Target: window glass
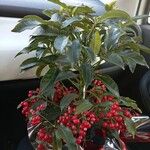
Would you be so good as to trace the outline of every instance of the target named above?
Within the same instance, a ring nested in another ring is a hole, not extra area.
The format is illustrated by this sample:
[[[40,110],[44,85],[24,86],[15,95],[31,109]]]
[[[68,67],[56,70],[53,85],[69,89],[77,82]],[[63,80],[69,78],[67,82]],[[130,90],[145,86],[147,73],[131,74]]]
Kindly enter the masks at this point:
[[[14,58],[16,54],[20,51],[26,46],[28,45],[29,41],[29,36],[31,33],[31,31],[30,30],[20,33],[15,33],[11,32],[11,31],[17,23],[19,19],[19,18],[0,17],[0,81],[9,80],[19,79],[28,78],[32,78],[34,77],[34,73],[32,70],[22,73],[20,73],[20,69],[19,66],[23,60],[27,58],[27,57],[31,57],[34,55],[32,54],[29,56],[24,55],[17,57],[19,58]]]
[[[150,25],[150,17],[148,18],[148,22]],[[149,11],[149,16],[150,16],[150,12]]]

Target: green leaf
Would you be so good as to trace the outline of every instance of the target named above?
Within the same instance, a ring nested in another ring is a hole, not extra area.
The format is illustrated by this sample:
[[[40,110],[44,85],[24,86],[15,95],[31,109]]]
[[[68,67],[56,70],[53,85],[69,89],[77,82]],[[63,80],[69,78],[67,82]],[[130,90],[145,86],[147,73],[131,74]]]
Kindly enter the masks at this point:
[[[111,106],[112,104],[112,102],[107,102],[109,101],[105,102],[102,102],[96,105],[99,107],[102,107],[107,108]]]
[[[96,57],[96,56],[90,47],[84,47],[85,51],[87,52],[88,56],[92,62],[95,61]]]
[[[37,49],[38,48],[38,44],[41,40],[41,37],[37,37],[39,38],[36,38],[33,40],[32,41],[27,47],[23,48],[24,49],[20,51],[15,57],[16,57],[22,54],[26,54],[31,52]]]
[[[129,58],[125,58],[127,59],[125,60],[127,65],[128,65],[131,72],[134,73],[136,66],[136,62]]]
[[[124,63],[122,58],[119,54],[115,53],[112,53],[112,54],[108,56],[105,60],[109,62],[110,63],[115,64],[117,66],[121,67],[122,69],[126,69],[124,67]]]
[[[124,19],[132,21],[132,19],[129,15],[129,14],[124,11],[120,10],[113,10],[109,11],[105,13],[101,16],[97,18],[98,23],[99,22],[103,22],[109,19],[113,19],[117,18]]]
[[[87,100],[84,100],[81,104],[76,107],[76,114],[80,114],[86,111],[87,111],[92,108],[93,104]]]
[[[92,10],[93,9],[87,6],[78,6],[74,8],[72,14],[76,15],[74,16],[78,15],[87,14],[91,14],[95,12],[96,11]]]
[[[67,5],[59,0],[47,0],[54,3],[64,8],[67,8]]]
[[[128,59],[130,59],[136,63],[140,65],[147,66],[148,68],[147,62],[146,62],[144,57],[139,53],[135,52],[131,52],[124,54],[123,58],[124,57]]]
[[[143,45],[139,45],[139,49],[144,52],[150,54],[150,48],[147,47]]]
[[[59,36],[55,39],[54,44],[54,46],[56,49],[57,50],[60,52],[63,52],[65,47],[66,47],[68,42],[69,38],[65,36]]]
[[[88,87],[91,83],[93,79],[93,70],[91,65],[86,63],[83,63],[81,66],[82,77],[84,81],[84,83],[86,87],[87,89]]]
[[[72,24],[73,23],[80,21],[81,21],[81,18],[77,16],[70,18],[66,20],[63,22],[62,23],[62,28],[64,28]]]
[[[75,139],[73,135],[71,130],[68,128],[62,125],[60,125],[57,130],[57,135],[63,139],[67,146],[69,150],[77,150],[77,146],[75,142]]]
[[[48,105],[45,110],[41,111],[40,114],[46,119],[50,122],[54,121],[60,116],[61,112],[60,108],[57,106],[52,104],[48,104]]]
[[[110,4],[106,4],[105,7],[106,11],[110,11],[113,10],[116,5],[116,1],[111,2]]]
[[[78,61],[81,51],[81,46],[79,40],[74,40],[72,43],[72,44],[68,51],[68,57],[71,63],[74,64]]]
[[[77,76],[77,74],[76,74],[71,71],[63,71],[59,73],[56,79],[56,81],[62,81],[67,79],[76,78]]]
[[[106,50],[109,51],[117,47],[120,37],[126,33],[123,31],[123,30],[113,23],[111,25],[111,20],[110,23],[108,24],[110,24],[108,29],[106,30],[106,34],[104,40],[104,45]]]
[[[21,70],[27,70],[32,68],[38,65],[38,59],[35,57],[31,57],[33,58],[26,59],[25,62],[24,60],[20,66]]]
[[[67,95],[62,98],[60,102],[60,106],[61,110],[63,110],[67,108],[71,103],[72,101],[79,97],[78,94],[72,93],[71,93]]]
[[[42,11],[43,14],[49,17],[51,17],[52,13],[52,11],[50,10],[46,10]]]
[[[61,23],[62,19],[62,17],[57,13],[53,14],[51,17],[51,21],[57,22]]]
[[[128,132],[134,136],[135,136],[136,130],[136,128],[133,121],[131,119],[125,118],[125,122]]]
[[[46,96],[50,96],[53,97],[54,91],[54,87],[56,79],[60,71],[59,69],[51,68],[43,77],[40,84],[40,87],[42,91],[42,94]]]
[[[136,110],[141,113],[143,112],[138,108],[138,107],[136,103],[137,102],[128,97],[120,97],[121,105],[128,107],[130,107],[135,110]]]
[[[43,19],[38,16],[34,15],[27,15],[29,16],[25,16],[15,27],[12,31],[13,32],[21,32],[25,30],[30,29],[30,30],[45,22]]]
[[[54,64],[52,63],[56,62],[60,55],[56,54],[52,54],[54,55],[49,55],[41,58],[40,61],[41,62],[45,63],[46,64]]]
[[[106,75],[104,76],[99,76],[99,79],[103,82],[104,86],[105,84],[106,86],[111,93],[118,97],[119,97],[119,90],[117,85],[114,80],[110,77]]]
[[[19,56],[19,55],[26,54],[32,51],[29,47],[26,47],[18,53],[17,54],[15,57],[15,58]]]
[[[46,50],[46,48],[42,47],[37,47],[36,52],[36,56],[38,59],[42,58],[42,57],[44,54]]]
[[[43,64],[39,66],[38,67],[36,70],[36,76],[39,77],[40,77],[43,70],[47,65],[48,64]]]
[[[98,31],[96,31],[92,37],[90,44],[90,46],[96,55],[97,54],[98,54],[100,50],[101,44],[102,46],[102,41],[100,40],[102,40],[100,35]]]
[[[41,25],[37,27],[36,31],[34,33],[35,36],[43,36],[54,37],[60,34],[59,29],[52,25],[53,24],[48,25],[42,24]]]
[[[53,149],[56,150],[62,150],[62,141],[58,134],[57,130],[56,130],[53,135],[53,142],[52,146],[53,144]]]

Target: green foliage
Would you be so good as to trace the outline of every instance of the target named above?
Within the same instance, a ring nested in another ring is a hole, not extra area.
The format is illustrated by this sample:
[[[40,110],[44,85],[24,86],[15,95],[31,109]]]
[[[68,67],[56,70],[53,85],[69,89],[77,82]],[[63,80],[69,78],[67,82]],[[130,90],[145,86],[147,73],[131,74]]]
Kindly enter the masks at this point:
[[[51,69],[45,74],[46,75],[42,78],[40,86],[42,90],[42,94],[49,97],[53,97],[54,91],[54,87],[56,80],[57,77],[59,73],[59,69]]]
[[[118,99],[122,106],[129,107],[140,112],[140,110],[134,101],[128,98],[120,97],[117,84],[108,76],[96,72],[102,72],[97,70],[97,68],[101,68],[101,62],[105,61],[125,69],[126,64],[133,73],[137,64],[149,67],[140,52],[150,53],[150,49],[140,44],[140,39],[135,30],[137,26],[135,22],[138,19],[144,18],[148,16],[144,16],[131,18],[129,14],[121,10],[115,9],[115,2],[105,6],[106,12],[100,16],[93,15],[94,11],[87,6],[82,5],[80,6],[70,6],[58,0],[48,0],[60,6],[60,9],[43,11],[43,14],[50,18],[46,21],[38,16],[32,15],[24,16],[12,31],[15,32],[21,32],[34,29],[34,32],[31,36],[29,45],[19,52],[16,56],[27,54],[31,52],[35,52],[35,57],[29,58],[21,64],[21,70],[26,70],[37,66],[36,75],[41,78],[41,74],[44,68],[47,68],[47,72],[43,76],[40,85],[41,91],[40,95],[45,97],[47,108],[40,114],[50,123],[54,123],[55,128],[54,133],[53,149],[58,150],[62,148],[62,140],[66,143],[69,150],[76,150],[77,146],[71,131],[67,128],[63,126],[56,126],[56,120],[65,110],[71,103],[75,101],[75,105],[77,105],[76,114],[80,114],[91,109],[96,106],[90,101],[90,96],[86,93],[90,87],[93,79],[101,80],[106,86],[108,91]],[[78,95],[74,93],[64,96],[59,105],[53,102],[53,98],[55,89],[55,85],[58,81],[62,83],[67,81],[77,88],[79,91]],[[135,129],[132,121],[128,119],[125,120],[129,133],[135,135]],[[110,106],[112,102],[107,102],[102,104],[96,105],[100,108],[106,108]]]
[[[59,126],[57,130],[57,135],[66,142],[66,144],[68,148],[68,149],[72,150],[76,150],[77,149],[77,145],[75,143],[75,138],[74,138],[72,133],[70,129],[65,127],[66,126],[61,125],[63,126]]]
[[[128,97],[121,97],[120,100],[121,101],[120,104],[124,106],[129,107],[141,113],[143,112],[138,108],[138,107],[136,103],[137,102]]]
[[[88,88],[88,87],[91,83],[93,78],[93,70],[91,65],[86,63],[83,63],[81,66],[81,72],[85,87]]]
[[[114,80],[110,77],[106,75],[105,76],[103,75],[104,76],[100,76],[96,79],[100,79],[106,86],[111,93],[116,96],[119,97],[119,90],[117,85]]]
[[[72,93],[69,94],[63,97],[60,103],[60,107],[62,111],[63,110],[68,107],[71,103],[71,102],[77,98],[78,98],[78,94]]]
[[[126,126],[128,131],[131,135],[133,135],[134,138],[136,131],[136,130],[134,122],[130,119],[126,118],[125,121]]]
[[[76,110],[76,114],[79,114],[84,112],[90,109],[90,107],[91,109],[93,105],[92,104],[92,103],[87,100],[84,100],[82,103],[77,106]]]
[[[57,106],[53,104],[49,105],[48,105],[45,110],[41,111],[40,115],[44,117],[42,118],[46,119],[44,120],[49,122],[52,123],[56,120],[56,117],[57,119],[59,115],[60,117],[61,112],[60,108]]]

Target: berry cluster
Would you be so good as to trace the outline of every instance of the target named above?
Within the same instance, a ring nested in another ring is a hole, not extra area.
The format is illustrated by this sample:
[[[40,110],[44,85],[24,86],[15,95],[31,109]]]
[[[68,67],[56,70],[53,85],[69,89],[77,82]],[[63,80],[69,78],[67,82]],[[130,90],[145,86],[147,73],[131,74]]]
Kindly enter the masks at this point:
[[[20,105],[22,108],[22,114],[26,116],[27,118],[30,114],[34,115],[36,111],[41,110],[45,109],[44,108],[44,106],[42,104],[36,108],[38,109],[36,110],[31,109],[31,106],[36,103],[39,99],[37,98],[32,98],[31,100],[27,100],[23,102],[20,103]],[[36,91],[29,91],[28,94],[28,98],[30,98],[39,94],[39,89],[34,90]]]
[[[99,121],[99,120],[93,112],[88,111],[83,113],[83,115],[81,114],[77,115],[74,113],[76,110],[77,109],[73,106],[69,106],[67,112],[66,112],[61,116],[59,118],[58,123],[66,126],[72,130],[72,132],[76,138],[76,142],[77,144],[81,144],[85,137],[88,129],[91,128],[92,125]]]
[[[39,115],[36,115],[32,117],[31,122],[30,122],[32,126],[39,125],[37,124],[41,123],[42,119]]]
[[[124,132],[126,131],[126,127],[124,121],[124,117],[131,118],[132,116],[130,112],[128,111],[130,110],[124,110],[124,109],[120,107],[118,102],[114,102],[111,106],[109,110],[106,114],[101,113],[100,116],[104,121],[103,122],[102,126],[106,131],[109,130],[115,130],[119,131]]]
[[[106,86],[101,82],[103,81],[97,80],[93,80],[93,82],[91,82],[95,85],[93,86],[97,86],[101,87],[102,91],[106,91]]]
[[[59,103],[60,101],[63,97],[64,96],[70,93],[76,93],[77,91],[74,87],[70,86],[71,87],[67,87],[63,86],[60,82],[57,82],[55,86],[54,101],[54,102]]]
[[[38,146],[37,150],[45,150],[46,149],[45,146],[47,144],[51,144],[52,142],[52,135],[47,132],[45,128],[43,128],[39,129],[39,131],[37,133],[37,140],[41,142],[39,142],[40,144]]]
[[[63,125],[67,127],[71,130],[73,134],[76,139],[76,143],[80,145],[81,145],[86,138],[87,132],[91,127],[95,124],[99,125],[98,132],[99,133],[100,132],[101,133],[100,137],[106,137],[108,132],[110,133],[113,130],[118,131],[118,133],[124,133],[126,130],[126,126],[124,120],[126,118],[131,118],[133,115],[130,110],[126,107],[121,107],[117,100],[116,100],[114,96],[110,95],[107,95],[106,87],[101,81],[97,80],[93,80],[92,84],[93,86],[87,91],[86,96],[90,96],[87,94],[93,92],[93,94],[90,98],[90,102],[97,107],[95,107],[95,108],[80,114],[76,114],[76,107],[73,102],[68,107],[65,113],[60,116],[59,116],[58,120],[56,120],[58,124]],[[45,101],[37,97],[40,91],[38,88],[36,91],[29,91],[28,95],[29,99],[29,100],[23,102],[22,101],[20,105],[22,108],[22,113],[29,119],[29,123],[33,126],[35,126],[39,124],[43,125],[44,118],[41,117],[39,112],[44,110],[46,107]],[[73,87],[67,87],[63,86],[63,84],[59,82],[57,82],[55,86],[55,91],[53,101],[58,106],[62,98],[66,95],[70,93],[78,93],[78,91]],[[37,135],[37,139],[39,144],[37,148],[37,150],[46,150],[47,146],[47,144],[51,144],[52,142],[52,135],[47,132],[45,128],[42,128],[38,131]],[[40,105],[33,105],[37,103],[37,101]],[[98,107],[102,104],[104,106],[100,107]],[[94,96],[93,95],[97,95],[96,97]],[[109,104],[105,106],[105,104]]]

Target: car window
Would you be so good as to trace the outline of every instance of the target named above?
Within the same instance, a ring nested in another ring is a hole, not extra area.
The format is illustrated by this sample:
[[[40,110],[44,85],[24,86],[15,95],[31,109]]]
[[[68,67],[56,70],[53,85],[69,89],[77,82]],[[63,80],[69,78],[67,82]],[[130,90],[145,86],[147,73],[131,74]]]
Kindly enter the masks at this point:
[[[23,56],[23,55],[15,59],[14,58],[16,54],[26,46],[28,45],[29,40],[29,36],[31,33],[31,31],[27,31],[17,34],[19,33],[15,33],[11,32],[11,31],[17,23],[19,19],[19,18],[0,17],[0,56],[0,81],[17,79],[24,78],[33,78],[34,76],[34,74],[31,69],[31,71],[23,73],[20,73],[20,71],[19,66],[24,59],[31,56]],[[32,53],[31,55],[33,55]]]

